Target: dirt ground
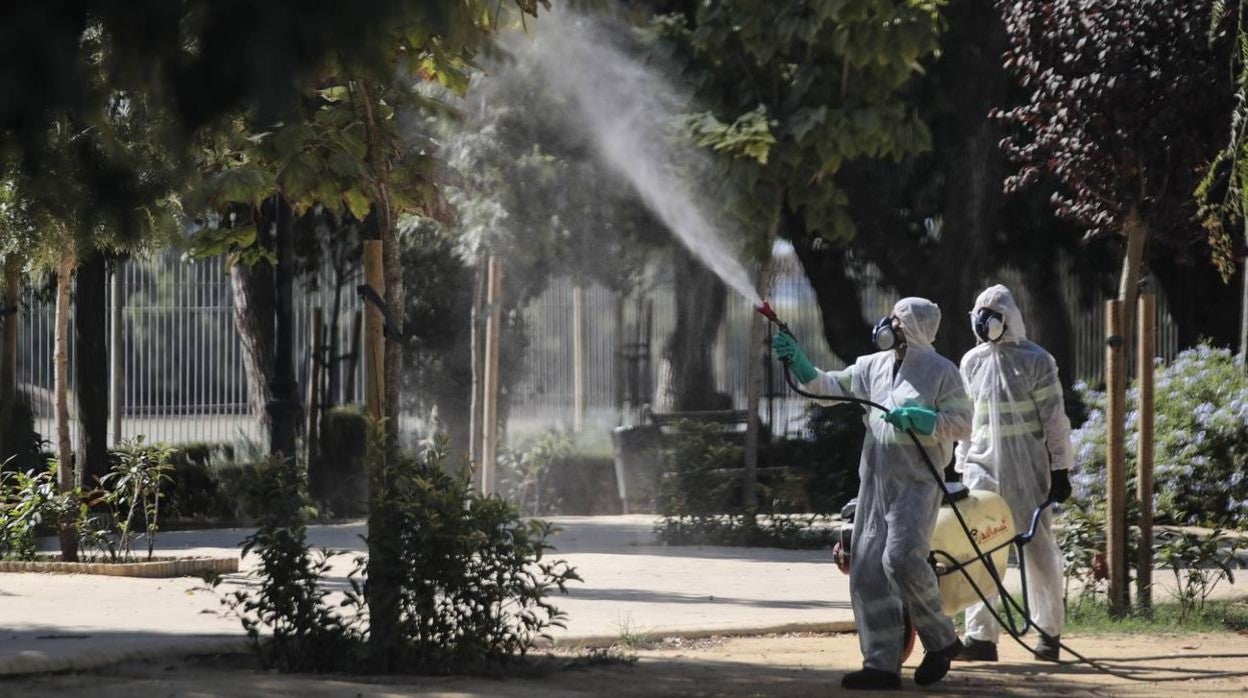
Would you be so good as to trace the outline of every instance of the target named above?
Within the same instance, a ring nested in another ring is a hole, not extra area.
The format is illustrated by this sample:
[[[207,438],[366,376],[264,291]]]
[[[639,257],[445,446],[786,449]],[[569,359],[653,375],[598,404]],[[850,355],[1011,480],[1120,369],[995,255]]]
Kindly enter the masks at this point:
[[[858,668],[859,654],[855,635],[793,635],[693,640],[668,639],[650,648],[614,648],[600,662],[587,661],[582,654],[560,652],[542,661],[543,669],[523,678],[441,677],[390,677],[374,680],[358,677],[283,675],[240,666],[240,658],[210,658],[127,664],[92,673],[31,677],[0,681],[0,696],[187,698],[265,696],[371,698],[418,695],[450,698],[542,696],[763,696],[796,697],[839,693],[840,674]],[[1033,661],[1017,646],[1003,646],[1000,663],[956,663],[950,675],[928,693],[954,695],[1085,696],[1126,695],[1172,696],[1183,692],[1201,696],[1248,692],[1248,637],[1232,634],[1130,636],[1070,636],[1068,645],[1149,681],[1132,681],[1109,677],[1085,666],[1057,666]],[[919,658],[917,651],[907,663],[904,694],[922,692],[909,678]],[[1245,675],[1229,678],[1210,675],[1234,671]],[[635,663],[617,659],[624,653],[637,656]]]

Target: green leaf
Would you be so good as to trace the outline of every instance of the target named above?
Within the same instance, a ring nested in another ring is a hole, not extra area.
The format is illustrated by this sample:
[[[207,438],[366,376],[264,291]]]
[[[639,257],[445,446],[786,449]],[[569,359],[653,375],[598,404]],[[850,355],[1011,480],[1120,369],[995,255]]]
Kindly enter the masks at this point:
[[[357,220],[364,220],[367,216],[371,209],[371,202],[369,198],[357,188],[354,187],[343,193],[343,202],[346,207]]]

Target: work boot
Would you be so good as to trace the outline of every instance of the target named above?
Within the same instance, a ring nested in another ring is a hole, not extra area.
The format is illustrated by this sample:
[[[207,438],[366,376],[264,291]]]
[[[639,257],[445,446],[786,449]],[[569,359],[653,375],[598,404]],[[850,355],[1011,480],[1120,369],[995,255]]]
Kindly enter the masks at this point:
[[[1050,636],[1042,634],[1034,649],[1035,656],[1039,659],[1055,662],[1059,661],[1060,657],[1060,636]]]
[[[861,670],[844,675],[841,682],[842,688],[853,690],[897,690],[902,687],[900,674],[868,667]]]
[[[954,659],[960,661],[972,661],[995,662],[999,661],[997,643],[967,637],[963,642],[960,651]]]
[[[941,680],[948,673],[952,659],[962,651],[962,643],[956,639],[952,644],[942,649],[926,653],[919,667],[915,670],[914,677],[915,683],[921,686],[931,685]]]

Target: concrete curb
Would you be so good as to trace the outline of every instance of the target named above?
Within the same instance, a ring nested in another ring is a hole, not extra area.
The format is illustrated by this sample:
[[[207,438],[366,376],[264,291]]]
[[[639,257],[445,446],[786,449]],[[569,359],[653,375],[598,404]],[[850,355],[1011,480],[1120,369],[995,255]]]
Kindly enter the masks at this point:
[[[236,573],[239,568],[239,558],[196,558],[119,563],[105,562],[67,562],[47,560],[27,561],[0,561],[0,573],[42,573],[83,574],[145,578],[165,578],[199,576],[207,572],[222,574]]]
[[[162,646],[109,650],[94,650],[72,655],[55,656],[36,651],[26,651],[14,656],[0,659],[0,677],[13,677],[27,675],[86,671],[131,661],[154,660],[166,660],[205,655],[240,654],[250,652],[250,646],[244,637],[208,639]]]

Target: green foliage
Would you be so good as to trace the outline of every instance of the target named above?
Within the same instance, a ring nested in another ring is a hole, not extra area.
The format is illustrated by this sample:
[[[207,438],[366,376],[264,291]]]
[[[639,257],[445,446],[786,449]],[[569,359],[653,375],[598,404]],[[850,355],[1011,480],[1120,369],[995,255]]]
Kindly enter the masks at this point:
[[[1155,378],[1155,470],[1158,520],[1179,523],[1209,523],[1236,527],[1248,525],[1248,478],[1242,466],[1248,456],[1248,380],[1228,350],[1202,345],[1180,353],[1170,365],[1159,369]],[[1076,453],[1076,468],[1072,478],[1076,503],[1087,508],[1103,498],[1105,463],[1105,419],[1103,394],[1085,390],[1085,401],[1092,407],[1086,422],[1072,435]],[[1125,440],[1133,444],[1138,430],[1137,392],[1134,386],[1128,391]],[[1127,449],[1128,476],[1132,478],[1136,466],[1134,449]]]
[[[367,573],[392,575],[398,580],[402,666],[429,671],[445,671],[482,662],[502,661],[525,653],[552,627],[562,627],[566,615],[545,599],[552,591],[566,592],[567,583],[581,579],[564,561],[546,559],[549,538],[557,529],[543,520],[522,520],[514,506],[496,497],[481,497],[465,480],[446,473],[446,441],[438,436],[419,458],[403,455],[392,457],[393,485],[378,504],[383,508],[379,518],[399,533],[386,557],[392,568],[379,571],[370,566]],[[366,564],[361,560],[352,576],[354,602],[362,608],[369,586],[360,580]]]
[[[1216,529],[1207,535],[1189,532],[1164,532],[1159,538],[1161,542],[1156,551],[1159,562],[1173,572],[1176,586],[1173,595],[1181,610],[1180,621],[1204,614],[1209,597],[1223,581],[1234,584],[1233,566],[1239,566],[1235,554],[1248,546],[1241,536],[1228,536],[1220,529]]]
[[[1064,512],[1061,529],[1057,532],[1057,541],[1064,558],[1064,602],[1072,613],[1082,609],[1086,602],[1093,601],[1105,592],[1105,519],[1104,508],[1086,509],[1078,507],[1067,507]],[[1070,596],[1072,584],[1078,587],[1079,594],[1073,605]]]
[[[655,532],[661,542],[668,545],[710,545],[740,547],[769,547],[785,549],[824,549],[834,544],[839,538],[830,517],[819,515],[788,515],[754,516],[746,514],[716,516],[703,515],[693,516],[666,516],[655,524]]]
[[[273,459],[262,466],[250,495],[260,512],[260,528],[245,540],[244,555],[254,551],[260,556],[255,587],[230,593],[223,601],[239,618],[265,664],[286,671],[368,671],[366,647],[371,629],[369,594],[379,593],[369,575],[383,575],[395,584],[399,614],[398,646],[390,648],[405,671],[442,673],[522,656],[552,627],[561,627],[566,616],[546,599],[580,577],[564,562],[545,557],[554,528],[546,522],[521,519],[515,507],[496,497],[481,497],[463,480],[445,472],[445,440],[439,437],[418,457],[392,452],[385,456],[390,487],[373,503],[379,509],[372,521],[395,534],[381,541],[381,561],[359,558],[348,576],[350,587],[339,606],[355,613],[343,615],[332,609],[324,579],[330,568],[331,551],[310,552],[306,540],[306,524],[313,513],[301,467],[292,460]],[[373,445],[385,438],[374,432]],[[370,458],[386,451],[375,447]]]
[[[689,135],[697,145],[738,158],[744,158],[755,161],[758,165],[766,165],[771,147],[777,142],[771,130],[773,124],[767,117],[766,107],[760,104],[757,108],[740,116],[731,124],[724,124],[715,117],[713,113],[708,112],[687,117],[684,126]],[[809,127],[802,127],[803,134]]]
[[[568,458],[573,451],[573,439],[560,429],[551,428],[521,444],[517,449],[504,451],[499,460],[500,490],[505,498],[512,502],[525,514],[532,516],[550,513],[559,503],[551,494],[552,487],[548,479],[549,473],[556,462]]]
[[[308,499],[302,467],[295,461],[277,456],[262,465],[249,495],[260,514],[259,529],[244,540],[243,557],[254,551],[259,557],[259,565],[250,574],[257,582],[254,591],[247,588],[229,594],[222,602],[239,618],[264,665],[286,671],[321,672],[353,666],[359,639],[343,620],[328,607],[323,579],[329,568],[329,551],[313,556],[306,543],[306,525],[313,510]]]
[[[1248,30],[1245,26],[1245,3],[1241,0],[1233,5],[1225,0],[1217,0],[1211,10],[1208,40],[1212,47],[1220,44],[1224,27],[1233,16],[1235,21],[1234,44],[1230,51],[1230,65],[1233,76],[1234,105],[1230,115],[1230,138],[1209,164],[1195,190],[1200,219],[1206,230],[1213,252],[1213,260],[1224,281],[1229,281],[1236,268],[1235,244],[1227,225],[1243,221],[1248,210]]]
[[[34,560],[37,549],[37,530],[43,527],[55,528],[67,517],[77,513],[78,507],[76,492],[61,493],[58,486],[56,465],[53,461],[45,470],[10,471],[0,472],[0,559]]]
[[[722,428],[717,425],[686,421],[672,427],[676,434],[663,454],[665,475],[660,479],[659,494],[659,512],[667,517],[688,516],[712,516],[727,513],[739,513],[741,501],[739,475],[743,457],[741,447],[724,440]]]
[[[1201,614],[1188,613],[1176,603],[1160,603],[1149,609],[1135,609],[1133,613],[1120,617],[1111,616],[1105,604],[1089,604],[1068,610],[1066,628],[1069,634],[1111,634],[1123,636],[1137,636],[1146,634],[1173,633],[1234,632],[1241,635],[1248,627],[1248,604],[1241,600],[1210,600]]]
[[[762,0],[731,0],[724,2],[694,4],[681,13],[661,14],[649,24],[656,50],[679,63],[711,114],[693,118],[694,136],[705,145],[744,160],[729,172],[741,178],[750,195],[738,204],[739,213],[760,235],[775,212],[776,193],[786,193],[790,210],[802,213],[813,235],[831,238],[852,236],[855,229],[845,209],[848,200],[833,178],[844,163],[857,158],[898,158],[930,147],[930,134],[913,109],[904,102],[900,91],[938,49],[941,2],[906,0],[859,0],[831,3],[809,0],[779,3]]]
[[[130,560],[135,536],[136,515],[141,516],[148,546],[147,559],[152,559],[156,533],[159,529],[159,518],[163,491],[172,480],[173,466],[170,461],[171,449],[163,444],[145,444],[143,436],[139,436],[135,440],[124,443],[117,453],[117,459],[110,471],[101,478],[99,484],[105,490],[101,499],[111,508],[120,540],[120,558]]]

